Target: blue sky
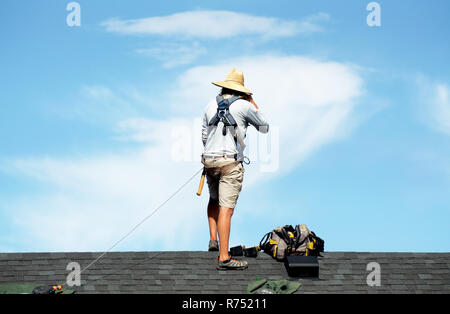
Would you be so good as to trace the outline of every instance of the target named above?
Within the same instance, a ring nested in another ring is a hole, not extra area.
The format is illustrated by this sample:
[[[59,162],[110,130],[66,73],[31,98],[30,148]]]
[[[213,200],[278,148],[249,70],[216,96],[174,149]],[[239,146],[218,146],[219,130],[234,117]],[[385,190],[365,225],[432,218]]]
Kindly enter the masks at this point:
[[[236,66],[244,71],[247,86],[254,91],[254,98],[271,124],[271,134],[264,138],[249,130],[247,141],[258,143],[249,147],[252,162],[246,169],[245,184],[232,221],[231,245],[255,245],[266,232],[279,225],[304,223],[325,240],[328,251],[450,251],[450,82],[448,1],[378,1],[381,7],[381,27],[369,27],[366,22],[368,1],[190,1],[78,1],[81,8],[81,27],[69,27],[66,23],[68,1],[8,1],[1,3],[0,94],[2,112],[0,119],[0,251],[101,251],[107,248],[150,212],[199,168],[198,153],[201,145],[198,123],[206,103],[218,92],[210,81],[223,79],[230,68]],[[209,239],[206,215],[207,188],[199,199],[195,194],[198,182],[197,177],[176,197],[115,249],[124,250],[204,250]],[[267,140],[272,144],[268,160],[277,166],[273,171],[264,171],[265,158],[256,150]]]

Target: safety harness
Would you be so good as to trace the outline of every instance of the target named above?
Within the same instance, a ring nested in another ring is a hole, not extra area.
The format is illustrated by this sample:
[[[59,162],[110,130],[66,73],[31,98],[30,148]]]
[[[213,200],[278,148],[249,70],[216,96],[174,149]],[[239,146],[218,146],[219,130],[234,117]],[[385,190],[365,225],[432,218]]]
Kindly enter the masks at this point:
[[[233,96],[229,98],[225,99],[221,94],[216,97],[217,105],[218,105],[217,112],[207,125],[210,127],[215,126],[216,128],[221,121],[223,124],[222,135],[226,136],[228,129],[233,136],[235,140],[236,147],[239,152],[239,155],[243,156],[243,152],[246,146],[237,128],[237,124],[235,120],[229,110],[229,106],[237,100],[243,98],[240,96]],[[238,156],[235,156],[236,161]],[[239,143],[239,146],[236,144]]]

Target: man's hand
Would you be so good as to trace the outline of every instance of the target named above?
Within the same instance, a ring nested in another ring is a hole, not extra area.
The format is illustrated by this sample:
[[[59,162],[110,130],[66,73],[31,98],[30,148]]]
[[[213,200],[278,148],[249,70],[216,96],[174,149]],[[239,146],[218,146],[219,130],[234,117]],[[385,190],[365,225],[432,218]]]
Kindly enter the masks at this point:
[[[251,95],[248,95],[246,99],[255,106],[256,109],[259,109],[257,105],[253,99]]]

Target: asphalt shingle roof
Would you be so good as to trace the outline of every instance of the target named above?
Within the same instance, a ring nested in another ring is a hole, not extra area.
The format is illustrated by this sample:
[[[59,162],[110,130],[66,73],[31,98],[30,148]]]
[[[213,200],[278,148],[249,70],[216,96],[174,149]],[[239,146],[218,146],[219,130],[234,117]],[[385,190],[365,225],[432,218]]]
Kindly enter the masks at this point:
[[[81,287],[76,287],[77,293],[234,293],[238,294],[245,293],[248,284],[257,278],[298,280],[303,284],[297,293],[303,294],[310,293],[450,293],[450,253],[375,253],[353,252],[325,252],[319,260],[320,268],[319,278],[289,278],[283,264],[262,253],[256,258],[246,258],[249,262],[249,268],[243,271],[216,271],[216,252],[182,252],[112,252],[107,254],[90,268],[81,274]],[[101,253],[0,253],[0,283],[33,283],[37,285],[50,285],[64,283],[69,272],[66,268],[69,262],[78,262],[83,269]],[[381,285],[372,287],[367,284],[367,277],[370,272],[366,269],[369,262],[377,262],[381,267]]]

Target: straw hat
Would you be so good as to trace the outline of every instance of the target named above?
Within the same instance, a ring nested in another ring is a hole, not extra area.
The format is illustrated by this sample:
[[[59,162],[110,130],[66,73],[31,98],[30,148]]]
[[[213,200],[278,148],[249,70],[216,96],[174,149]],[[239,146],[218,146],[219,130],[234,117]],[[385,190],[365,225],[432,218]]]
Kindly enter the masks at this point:
[[[217,86],[226,88],[234,90],[245,93],[252,96],[252,92],[244,86],[244,79],[243,72],[234,68],[227,74],[225,81],[213,82],[211,83]]]

